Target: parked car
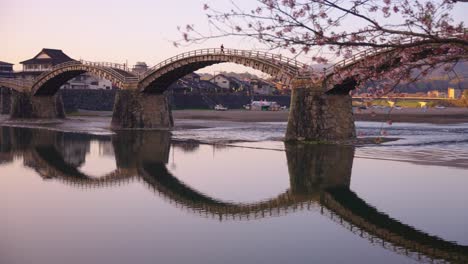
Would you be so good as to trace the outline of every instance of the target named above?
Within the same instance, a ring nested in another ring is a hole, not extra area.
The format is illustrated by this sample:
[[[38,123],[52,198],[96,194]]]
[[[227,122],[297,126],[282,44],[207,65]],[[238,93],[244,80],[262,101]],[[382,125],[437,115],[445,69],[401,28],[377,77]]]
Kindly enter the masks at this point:
[[[223,106],[224,105],[218,104],[216,106],[215,104],[214,110],[219,111],[224,111],[228,110],[228,108]]]

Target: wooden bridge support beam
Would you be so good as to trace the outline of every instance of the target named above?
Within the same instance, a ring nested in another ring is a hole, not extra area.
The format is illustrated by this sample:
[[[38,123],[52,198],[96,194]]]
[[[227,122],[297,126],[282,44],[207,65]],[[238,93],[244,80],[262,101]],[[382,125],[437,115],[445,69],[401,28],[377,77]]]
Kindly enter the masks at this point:
[[[138,91],[128,90],[119,90],[116,96],[112,120],[111,124],[113,129],[157,129],[168,130],[173,127],[173,120],[171,111],[166,94],[146,93],[142,93]]]
[[[291,105],[286,135],[286,141],[303,141],[326,142],[332,142],[336,143],[345,142],[356,138],[354,119],[352,108],[352,97],[348,94],[325,94],[319,85],[315,87],[293,88],[291,98]]]
[[[60,93],[50,96],[35,96],[28,93],[24,93],[13,91],[11,95],[11,110],[10,115],[11,119],[48,119],[65,118],[64,106],[63,105],[62,98]]]

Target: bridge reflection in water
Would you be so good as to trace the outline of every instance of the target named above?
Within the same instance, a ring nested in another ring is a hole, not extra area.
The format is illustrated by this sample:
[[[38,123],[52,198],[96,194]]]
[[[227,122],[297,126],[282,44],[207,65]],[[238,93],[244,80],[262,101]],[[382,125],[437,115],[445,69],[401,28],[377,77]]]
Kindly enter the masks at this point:
[[[105,136],[58,132],[54,131],[2,127],[0,131],[0,164],[12,162],[15,157],[22,157],[25,166],[32,168],[45,180],[55,180],[82,188],[96,188],[112,186],[132,181],[141,181],[158,195],[177,207],[182,208],[198,215],[224,221],[238,221],[253,220],[283,215],[304,210],[315,210],[355,234],[366,239],[371,243],[403,255],[422,261],[443,261],[468,263],[468,246],[463,246],[423,232],[390,217],[368,204],[349,188],[354,156],[354,146],[286,144],[286,154],[289,172],[290,186],[288,190],[270,199],[248,204],[223,201],[211,197],[192,188],[181,181],[166,168],[171,145],[170,133],[161,131],[123,131],[111,136]],[[85,162],[85,156],[89,149],[90,143],[95,140],[112,145],[117,167],[114,171],[98,178],[87,175],[77,168]],[[182,143],[172,142],[172,147],[190,151],[197,147],[196,143]]]

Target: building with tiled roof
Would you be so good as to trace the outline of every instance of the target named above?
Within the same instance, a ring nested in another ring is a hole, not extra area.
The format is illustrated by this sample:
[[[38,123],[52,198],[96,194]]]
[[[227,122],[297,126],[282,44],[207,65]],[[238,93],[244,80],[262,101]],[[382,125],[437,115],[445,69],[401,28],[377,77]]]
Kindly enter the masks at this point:
[[[0,61],[0,77],[13,77],[13,64],[11,63]]]
[[[221,88],[227,91],[235,91],[242,87],[242,82],[236,78],[234,77],[227,76],[223,74],[219,74],[210,79],[209,81],[215,84]]]
[[[74,60],[67,55],[61,50],[55,49],[51,49],[43,48],[37,55],[30,59],[20,62],[23,66],[23,72],[42,72],[48,70],[54,66],[65,62]]]
[[[263,95],[269,95],[273,94],[276,90],[276,86],[272,83],[259,79],[252,79],[250,85],[251,83],[252,89],[254,94]]]

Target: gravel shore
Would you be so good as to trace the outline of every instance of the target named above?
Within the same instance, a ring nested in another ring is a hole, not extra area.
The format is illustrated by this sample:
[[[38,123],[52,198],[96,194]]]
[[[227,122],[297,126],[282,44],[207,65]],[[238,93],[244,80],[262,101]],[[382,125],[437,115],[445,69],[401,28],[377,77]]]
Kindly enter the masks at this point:
[[[395,109],[375,109],[355,110],[355,117],[357,121],[386,121],[391,120],[395,122],[426,123],[443,124],[468,123],[468,108],[448,108],[442,109],[432,108],[426,109],[404,108],[399,110]],[[288,118],[288,111],[258,111],[236,110],[221,111],[207,110],[177,110],[173,112],[174,119],[194,119],[245,122],[287,122]]]
[[[236,110],[221,111],[207,110],[175,110],[173,113],[176,129],[211,127],[213,122],[287,122],[289,111],[258,111]],[[433,108],[425,110],[408,108],[399,110],[394,109],[389,112],[389,109],[375,109],[355,110],[355,117],[356,121],[368,121],[385,122],[389,120],[393,122],[447,124],[468,123],[468,108],[451,108],[439,109]],[[33,120],[9,121],[7,115],[0,115],[0,125],[35,126],[53,128],[66,127],[71,129],[84,130],[91,128],[97,128],[100,130],[109,130],[112,113],[110,112],[82,111],[68,116],[66,120]],[[207,122],[199,122],[204,119]]]

